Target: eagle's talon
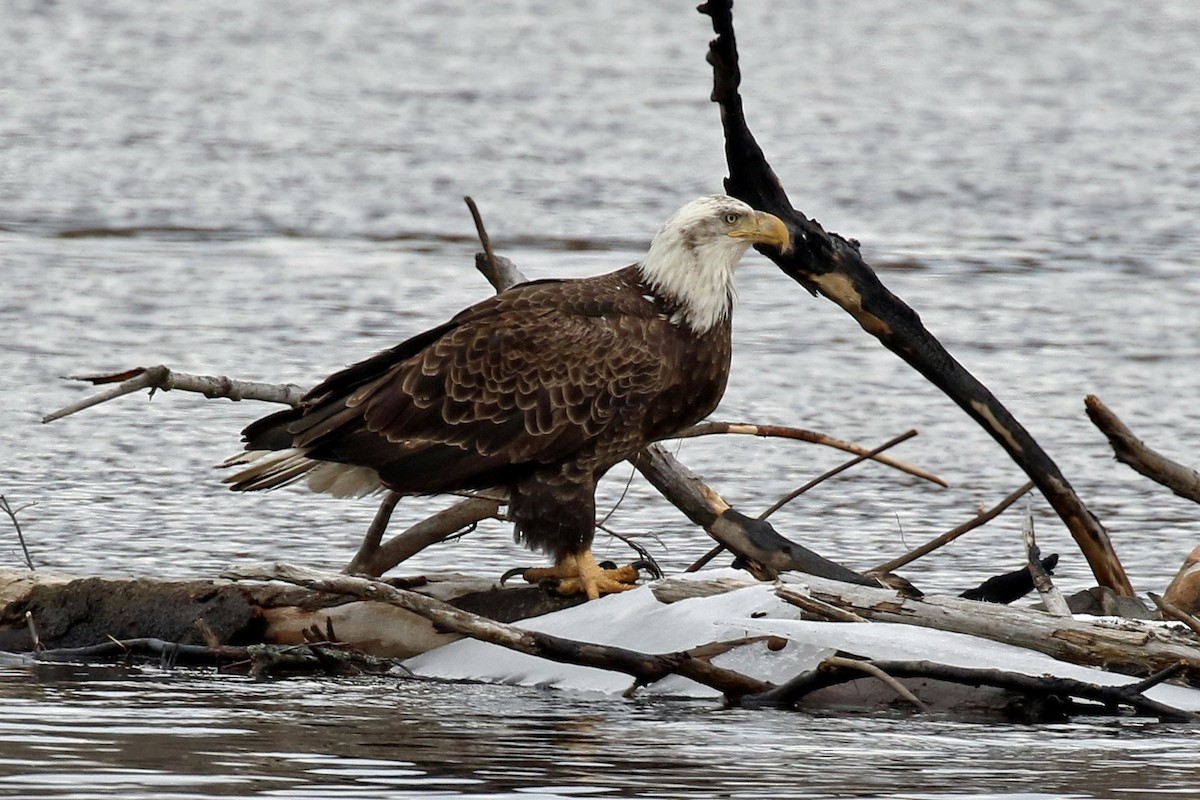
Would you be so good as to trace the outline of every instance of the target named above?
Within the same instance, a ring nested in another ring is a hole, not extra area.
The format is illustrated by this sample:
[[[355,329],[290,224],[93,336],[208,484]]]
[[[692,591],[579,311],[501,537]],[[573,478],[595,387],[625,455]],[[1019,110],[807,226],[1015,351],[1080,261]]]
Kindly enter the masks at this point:
[[[500,578],[499,582],[500,586],[504,586],[507,581],[508,580],[517,575],[523,575],[530,569],[526,567],[515,567],[505,572]]]
[[[665,575],[655,562],[647,559],[640,559],[627,565],[640,572],[644,569],[653,579],[661,579]]]

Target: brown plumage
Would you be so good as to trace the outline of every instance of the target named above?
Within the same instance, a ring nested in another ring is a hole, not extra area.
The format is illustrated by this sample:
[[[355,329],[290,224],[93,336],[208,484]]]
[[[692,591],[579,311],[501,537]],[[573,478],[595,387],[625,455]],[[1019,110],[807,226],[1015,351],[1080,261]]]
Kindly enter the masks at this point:
[[[547,551],[569,570],[590,571],[596,481],[611,467],[646,446],[702,419],[715,408],[725,389],[730,361],[730,314],[733,267],[750,242],[787,246],[787,231],[779,221],[726,196],[693,201],[663,227],[644,262],[615,272],[586,279],[537,281],[519,285],[465,309],[448,322],[333,375],[311,390],[298,407],[267,416],[244,430],[247,452],[228,463],[250,465],[226,479],[235,491],[270,489],[307,477],[311,488],[343,495],[365,494],[383,487],[408,495],[494,487],[508,488],[517,535],[532,548]],[[599,592],[583,575],[589,597]]]

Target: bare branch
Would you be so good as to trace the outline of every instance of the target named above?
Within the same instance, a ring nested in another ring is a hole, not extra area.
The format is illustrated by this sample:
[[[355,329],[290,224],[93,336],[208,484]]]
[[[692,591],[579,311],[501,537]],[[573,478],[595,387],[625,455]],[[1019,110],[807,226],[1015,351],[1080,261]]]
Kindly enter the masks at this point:
[[[1042,566],[1040,548],[1036,545],[1033,519],[1031,509],[1027,508],[1023,521],[1023,537],[1027,555],[1028,569],[1047,612],[1056,616],[1072,616],[1072,613],[1064,597],[1054,584],[1048,571]]]
[[[1093,423],[1108,438],[1116,459],[1143,475],[1166,487],[1178,496],[1200,503],[1200,473],[1161,455],[1148,447],[1110,410],[1095,395],[1089,395],[1085,400],[1086,412]]]
[[[0,495],[0,510],[4,511],[9,517],[15,529],[19,543],[21,547],[27,567],[31,572],[35,570],[30,554],[23,536],[23,533],[17,515],[21,511],[29,507],[34,504],[28,504],[16,510],[12,509],[4,495]]]
[[[967,522],[916,548],[901,556],[881,564],[867,571],[867,574],[891,572],[945,545],[962,535],[986,523],[1000,514],[1033,488],[1035,483],[1029,481],[990,510],[982,512]]]
[[[681,439],[720,434],[739,434],[763,437],[792,439],[823,445],[858,455],[867,455],[872,452],[868,448],[832,437],[823,433],[794,427],[729,421],[709,421],[697,424],[675,435],[671,439]],[[935,474],[874,451],[876,455],[868,455],[872,460],[944,487],[948,486],[947,482]]]
[[[112,375],[74,376],[69,379],[89,382],[97,386],[119,380],[119,384],[44,416],[41,422],[48,423],[110,400],[144,389],[164,391],[175,389],[203,394],[210,398],[225,398],[235,401],[250,399],[294,405],[300,401],[305,391],[294,384],[274,384],[237,380],[222,376],[193,375],[174,371],[162,364],[148,368],[136,368]]]

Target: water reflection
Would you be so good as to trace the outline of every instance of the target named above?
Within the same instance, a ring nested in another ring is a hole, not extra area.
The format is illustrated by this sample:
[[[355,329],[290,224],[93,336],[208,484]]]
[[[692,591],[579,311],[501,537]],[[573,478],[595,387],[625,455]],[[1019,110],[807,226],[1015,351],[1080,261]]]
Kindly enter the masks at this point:
[[[1194,797],[1193,775],[1180,749],[1195,745],[1195,732],[1145,723],[1112,721],[1043,727],[979,726],[903,715],[851,718],[719,709],[707,703],[658,700],[619,702],[610,697],[498,687],[444,685],[380,678],[262,682],[192,671],[92,670],[70,674],[40,670],[3,673],[6,715],[0,723],[0,797],[28,792],[51,797],[395,797],[572,797],[596,795],[645,798],[992,797],[1114,797],[1157,791]]]

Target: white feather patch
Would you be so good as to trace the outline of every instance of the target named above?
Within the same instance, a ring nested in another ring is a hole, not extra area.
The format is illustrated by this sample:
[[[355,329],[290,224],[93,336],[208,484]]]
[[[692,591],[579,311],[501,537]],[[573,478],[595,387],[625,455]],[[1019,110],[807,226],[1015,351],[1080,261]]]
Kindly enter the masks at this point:
[[[223,479],[223,483],[240,484],[244,491],[268,490],[288,485],[306,477],[309,490],[339,497],[362,497],[384,489],[377,472],[371,468],[310,459],[301,448],[289,448],[277,451],[253,450],[237,454],[219,466],[226,467],[248,465],[243,469]]]

